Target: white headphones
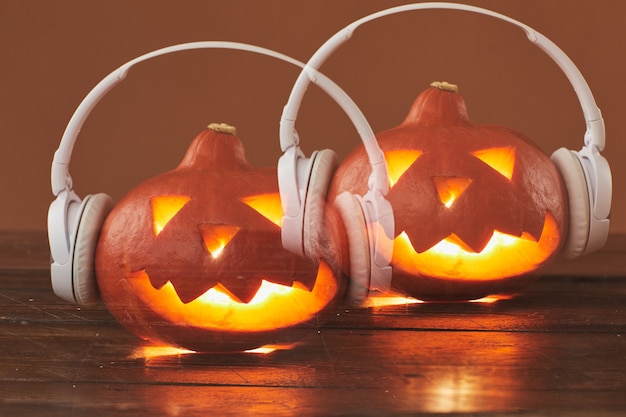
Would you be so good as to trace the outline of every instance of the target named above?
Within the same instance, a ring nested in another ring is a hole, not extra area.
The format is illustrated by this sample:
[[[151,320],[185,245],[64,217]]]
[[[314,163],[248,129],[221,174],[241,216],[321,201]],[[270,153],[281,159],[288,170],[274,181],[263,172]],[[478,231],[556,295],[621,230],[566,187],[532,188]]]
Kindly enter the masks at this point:
[[[577,152],[561,148],[554,152],[551,158],[559,170],[568,191],[570,219],[569,232],[562,253],[568,259],[597,250],[605,244],[608,235],[612,187],[611,172],[607,161],[600,154],[606,144],[604,122],[588,85],[580,72],[566,54],[547,38],[526,25],[501,14],[477,7],[451,3],[417,3],[387,9],[370,15],[354,22],[332,36],[313,54],[295,83],[281,117],[280,136],[281,147],[284,153],[279,162],[279,178],[283,179],[280,185],[284,213],[282,233],[283,245],[294,252],[313,257],[318,256],[319,236],[322,232],[325,197],[327,189],[317,183],[319,179],[328,185],[333,172],[329,169],[332,151],[319,151],[306,158],[298,147],[299,139],[295,127],[297,115],[312,72],[317,70],[336,49],[351,38],[355,30],[364,23],[386,16],[407,11],[430,9],[448,9],[472,12],[489,16],[511,23],[524,31],[530,41],[542,49],[563,71],[574,88],[583,110],[586,126],[583,148]],[[365,288],[385,290],[389,289],[391,278],[390,262],[393,249],[393,213],[390,205],[385,199],[388,189],[387,173],[383,155],[368,131],[359,131],[373,168],[368,191],[364,196],[340,195],[335,203],[345,224],[349,242],[351,278]]]
[[[338,163],[336,154],[329,150],[316,151],[307,159],[300,149],[295,123],[303,96],[310,82],[316,83],[340,105],[354,124],[365,147],[372,170],[368,192],[363,196],[343,194],[334,203],[339,209],[348,234],[352,278],[357,284],[350,297],[359,299],[370,289],[386,290],[390,287],[394,231],[393,211],[385,196],[388,191],[388,174],[383,152],[377,145],[373,131],[357,106],[338,86],[317,71],[332,52],[348,40],[359,26],[377,18],[406,11],[425,9],[453,9],[488,15],[511,23],[521,28],[533,42],[558,64],[573,86],[582,107],[586,123],[583,148],[577,152],[562,148],[554,152],[552,159],[561,173],[569,194],[570,227],[563,254],[570,258],[594,251],[603,246],[608,236],[612,186],[609,164],[600,154],[605,144],[604,122],[586,81],[571,60],[552,42],[526,25],[503,15],[482,8],[450,3],[418,3],[388,9],[365,17],[349,25],[325,42],[306,64],[268,49],[232,42],[207,41],[176,45],[143,55],[121,66],[98,83],[79,105],[66,128],[52,165],[52,190],[56,198],[51,204],[48,215],[48,229],[52,260],[51,273],[54,292],[67,301],[88,304],[98,300],[93,263],[99,231],[112,205],[111,198],[103,194],[89,195],[82,200],[74,193],[68,168],[73,146],[84,122],[94,107],[112,87],[124,79],[129,69],[135,64],[160,55],[189,49],[220,48],[244,50],[274,57],[303,68],[292,90],[281,117],[280,142],[284,153],[278,161],[278,181],[284,213],[282,235],[284,247],[298,254],[319,259],[323,232],[327,190]]]
[[[66,301],[81,304],[92,304],[98,300],[98,294],[94,266],[94,260],[97,242],[102,225],[113,205],[111,198],[105,194],[88,195],[82,200],[75,194],[69,172],[69,165],[72,151],[81,128],[93,108],[111,89],[125,78],[130,68],[136,64],[157,56],[184,50],[217,48],[243,50],[273,57],[303,68],[305,73],[340,105],[350,118],[364,137],[373,138],[374,135],[360,110],[345,92],[329,79],[316,71],[307,69],[305,64],[287,56],[268,49],[241,43],[221,41],[206,41],[182,44],[160,49],[146,54],[132,60],[112,72],[96,85],[82,101],[69,121],[57,150],[54,155],[51,171],[52,192],[57,197],[50,205],[48,215],[48,231],[51,254],[51,279],[54,292]],[[290,179],[279,179],[279,183],[289,182]],[[338,164],[331,160],[328,164]]]

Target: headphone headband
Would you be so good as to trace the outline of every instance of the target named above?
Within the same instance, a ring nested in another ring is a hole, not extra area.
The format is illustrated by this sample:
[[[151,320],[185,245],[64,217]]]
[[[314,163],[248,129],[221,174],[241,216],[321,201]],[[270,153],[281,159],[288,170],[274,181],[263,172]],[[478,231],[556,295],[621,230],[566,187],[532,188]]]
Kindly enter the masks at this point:
[[[311,80],[332,97],[346,113],[364,136],[375,136],[361,111],[347,94],[336,84],[319,72],[307,69],[305,64],[286,55],[264,48],[242,43],[223,41],[201,41],[176,45],[156,50],[136,58],[117,68],[98,83],[81,102],[71,118],[64,132],[59,146],[54,155],[51,170],[51,179],[52,191],[57,198],[51,203],[48,214],[48,230],[52,261],[53,286],[56,293],[69,300],[73,298],[72,280],[63,278],[72,276],[75,234],[78,228],[83,208],[88,202],[90,195],[83,200],[75,194],[69,170],[69,165],[73,148],[79,133],[86,119],[97,104],[111,89],[125,78],[130,68],[136,64],[158,56],[179,51],[198,49],[232,49],[252,52],[273,57],[303,68],[303,73],[309,74]],[[281,199],[292,201],[300,198],[288,189],[284,193],[281,189]],[[279,182],[290,182],[282,180],[279,174]]]
[[[72,182],[68,167],[75,142],[84,123],[93,109],[104,96],[116,85],[125,79],[130,68],[139,63],[158,56],[180,51],[199,49],[232,49],[252,52],[273,57],[297,66],[303,69],[302,74],[308,77],[310,82],[316,84],[335,100],[351,119],[363,137],[373,137],[374,133],[360,110],[350,97],[337,85],[331,80],[315,70],[307,68],[305,64],[288,56],[269,49],[243,43],[224,41],[200,41],[176,45],[149,52],[130,61],[116,69],[99,82],[82,101],[72,116],[65,130],[58,148],[54,155],[51,172],[52,192],[56,196],[64,190],[71,190]]]
[[[489,16],[508,22],[522,29],[530,41],[544,51],[562,70],[574,88],[583,111],[587,129],[584,138],[584,145],[596,147],[601,152],[605,145],[605,131],[603,118],[590,89],[586,81],[571,59],[555,44],[547,38],[527,25],[509,17],[493,11],[469,5],[440,2],[430,2],[405,5],[391,8],[374,13],[355,21],[338,32],[326,41],[313,55],[308,61],[306,70],[302,72],[295,83],[284,111],[281,123],[281,146],[284,150],[297,140],[293,139],[295,129],[293,128],[303,96],[308,85],[308,81],[305,76],[310,71],[317,71],[330,55],[343,44],[349,40],[356,29],[367,22],[386,16],[409,11],[432,9],[441,9],[466,11]]]

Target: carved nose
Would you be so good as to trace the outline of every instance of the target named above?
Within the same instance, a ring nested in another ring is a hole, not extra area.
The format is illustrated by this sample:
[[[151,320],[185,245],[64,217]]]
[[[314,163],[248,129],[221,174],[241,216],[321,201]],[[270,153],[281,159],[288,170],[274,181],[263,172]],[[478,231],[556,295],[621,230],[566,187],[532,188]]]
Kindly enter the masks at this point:
[[[473,179],[460,177],[433,177],[432,179],[437,190],[440,201],[449,209],[454,203],[463,193],[471,183]]]
[[[204,242],[206,248],[213,257],[213,258],[217,258],[232,239],[236,235],[240,228],[234,225],[220,224],[201,224],[199,226]]]

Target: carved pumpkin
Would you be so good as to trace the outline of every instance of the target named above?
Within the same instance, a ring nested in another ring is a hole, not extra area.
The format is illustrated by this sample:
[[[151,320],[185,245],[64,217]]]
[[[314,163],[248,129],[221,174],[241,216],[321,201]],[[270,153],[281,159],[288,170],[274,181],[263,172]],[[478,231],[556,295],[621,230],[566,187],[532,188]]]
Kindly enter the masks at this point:
[[[391,188],[387,197],[394,211],[395,231],[392,261],[392,290],[423,300],[462,300],[479,298],[489,295],[514,293],[535,278],[535,271],[556,255],[567,232],[566,190],[559,173],[549,158],[525,137],[505,127],[488,125],[476,125],[469,119],[464,100],[456,91],[456,86],[446,83],[435,83],[417,97],[402,125],[376,135],[386,158]],[[329,193],[329,202],[343,191],[361,194],[365,192],[370,171],[364,149],[360,147],[347,157],[336,174]],[[330,213],[332,226],[337,226],[336,214]],[[338,236],[341,245],[345,254],[345,237]]]
[[[271,168],[255,169],[246,162],[242,144],[234,135],[234,129],[224,125],[211,125],[209,129],[197,135],[178,168],[146,181],[127,194],[114,208],[103,226],[96,253],[96,271],[98,284],[103,300],[116,319],[133,332],[143,338],[196,351],[221,351],[244,350],[272,343],[290,342],[292,337],[298,337],[296,328],[312,327],[341,296],[344,286],[329,264],[324,261],[317,263],[296,256],[282,248],[280,234],[281,211],[276,170]]]

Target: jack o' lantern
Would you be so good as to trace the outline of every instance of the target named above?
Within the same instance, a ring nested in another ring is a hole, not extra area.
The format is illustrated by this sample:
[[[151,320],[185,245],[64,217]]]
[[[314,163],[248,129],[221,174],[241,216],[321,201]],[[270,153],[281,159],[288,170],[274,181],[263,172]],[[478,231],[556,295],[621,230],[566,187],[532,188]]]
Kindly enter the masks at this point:
[[[536,277],[536,271],[557,254],[567,232],[566,190],[558,171],[550,159],[524,136],[507,128],[493,125],[476,125],[469,119],[464,101],[453,84],[434,83],[418,96],[402,124],[377,135],[378,142],[385,155],[388,168],[390,187],[387,197],[394,211],[395,229],[392,262],[392,290],[423,300],[464,300],[516,292]],[[345,191],[362,195],[367,189],[367,182],[370,171],[365,150],[361,146],[348,156],[337,171],[329,192],[329,202]],[[345,237],[335,237],[341,247],[346,246]]]
[[[297,330],[311,328],[340,299],[345,285],[327,261],[313,262],[292,254],[282,248],[280,234],[282,211],[275,168],[252,168],[245,159],[243,147],[230,125],[214,124],[195,138],[178,168],[146,181],[131,191],[116,205],[103,226],[96,253],[96,274],[103,301],[117,320],[134,333],[145,339],[198,351],[239,351],[270,344],[292,342],[291,337],[299,337]]]

